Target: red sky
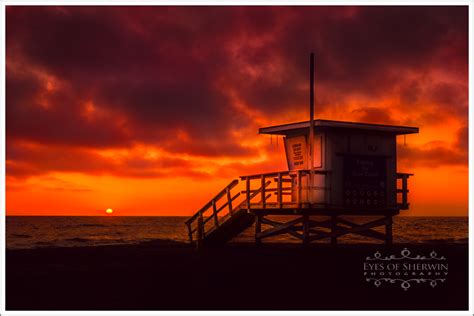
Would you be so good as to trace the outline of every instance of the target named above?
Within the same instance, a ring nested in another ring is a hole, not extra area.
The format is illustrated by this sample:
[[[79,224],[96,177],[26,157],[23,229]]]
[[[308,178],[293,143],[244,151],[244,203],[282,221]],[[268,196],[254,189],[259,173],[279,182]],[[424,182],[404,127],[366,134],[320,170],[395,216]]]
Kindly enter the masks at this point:
[[[416,173],[410,180],[410,215],[468,215],[468,7],[94,7],[10,7],[6,14],[6,49],[7,215],[101,215],[109,206],[118,215],[189,215],[210,199],[221,187],[240,175],[287,169],[283,149],[270,144],[269,136],[256,135],[259,127],[305,120],[308,115],[308,57],[310,50],[316,52],[316,114],[318,118],[419,126],[420,134],[407,136],[407,146],[400,142],[398,171]]]

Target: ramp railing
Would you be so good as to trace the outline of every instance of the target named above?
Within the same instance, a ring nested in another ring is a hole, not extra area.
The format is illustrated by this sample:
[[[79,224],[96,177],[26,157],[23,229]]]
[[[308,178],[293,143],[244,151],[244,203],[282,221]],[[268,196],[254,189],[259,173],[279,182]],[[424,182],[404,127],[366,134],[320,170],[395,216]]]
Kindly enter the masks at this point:
[[[397,205],[400,209],[405,210],[409,209],[408,196],[409,191],[408,186],[408,179],[409,177],[414,175],[415,174],[407,173],[397,173],[397,180],[401,180],[401,187],[400,189],[397,184],[397,189],[397,191],[396,189],[397,195],[397,200],[398,202],[398,194],[401,194],[401,203],[397,202]]]
[[[230,183],[199,210],[190,218],[185,223],[188,229],[188,236],[191,243],[194,239],[201,240],[204,236],[206,232],[205,226],[212,218],[213,222],[213,226],[218,227],[220,223],[218,214],[226,208],[231,217],[234,211],[233,205],[233,201],[239,197],[241,193],[237,192],[234,196],[231,190],[237,186],[240,180],[235,179]],[[226,200],[222,206],[218,206],[218,202],[225,197]],[[192,237],[196,234],[196,238]],[[207,213],[211,212],[211,214]]]
[[[309,176],[309,170],[300,170],[293,172],[287,171],[241,176],[240,181],[236,179],[231,182],[192,216],[186,222],[190,242],[199,241],[203,240],[207,234],[216,229],[223,223],[233,217],[236,212],[243,209],[247,210],[256,209],[277,209],[297,207],[301,207],[303,203],[302,192],[311,188],[302,185],[302,178]],[[316,170],[312,172],[316,175],[325,176],[328,172],[320,170]],[[240,184],[245,188],[238,192],[236,187]],[[326,190],[326,188],[313,188],[313,189]]]

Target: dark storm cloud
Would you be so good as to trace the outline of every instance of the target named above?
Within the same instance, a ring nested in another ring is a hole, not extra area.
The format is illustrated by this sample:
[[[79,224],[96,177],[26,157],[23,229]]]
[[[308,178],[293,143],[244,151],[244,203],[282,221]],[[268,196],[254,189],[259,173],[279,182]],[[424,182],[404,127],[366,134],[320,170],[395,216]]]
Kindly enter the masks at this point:
[[[467,112],[467,87],[451,83],[431,84],[429,79],[419,79],[434,69],[454,71],[462,81],[467,78],[467,7],[461,7],[199,7],[7,7],[7,156],[11,159],[11,148],[17,139],[45,145],[88,148],[129,147],[136,143],[147,143],[171,152],[210,157],[231,156],[250,156],[256,150],[242,145],[232,132],[255,124],[254,120],[236,107],[236,99],[272,120],[285,110],[304,111],[307,104],[308,52],[316,52],[317,107],[323,112],[338,103],[343,110],[347,98],[358,95],[376,99],[389,93],[400,94],[399,109],[416,112],[415,105],[423,109],[426,98],[440,108],[449,108],[452,116],[464,120]],[[392,112],[362,105],[353,114],[372,122],[394,122]],[[89,101],[97,110],[88,117],[84,112]],[[59,82],[55,89],[47,89],[48,76]],[[107,167],[93,158],[91,165],[101,169]],[[27,166],[41,164],[22,158]],[[419,77],[407,79],[407,74],[414,73]],[[176,136],[184,132],[186,141]],[[443,118],[430,117],[438,122]]]
[[[43,143],[100,147],[117,146],[127,145],[128,140],[124,132],[120,127],[118,122],[103,118],[99,118],[93,121],[86,120],[82,114],[83,110],[80,97],[74,89],[67,87],[62,87],[56,91],[47,92],[45,87],[46,83],[39,78],[30,73],[23,73],[7,68],[6,100],[7,104],[6,114],[7,118],[7,137],[23,139],[29,139]]]
[[[398,123],[392,117],[389,110],[385,109],[370,107],[363,107],[365,108],[354,110],[353,112],[357,117],[358,121],[363,122],[372,123],[376,123],[389,124],[394,125]]]
[[[454,69],[467,79],[467,12],[466,8],[426,7],[365,7],[353,8],[315,7],[285,9],[277,23],[263,33],[256,33],[254,41],[261,41],[256,45],[242,41],[240,52],[243,56],[232,61],[233,71],[238,76],[230,76],[228,85],[237,88],[241,97],[253,106],[270,113],[307,103],[308,69],[308,52],[314,51],[316,55],[316,103],[324,109],[335,102],[320,103],[319,100],[342,100],[353,94],[371,97],[379,97],[396,90],[407,81],[407,73],[423,74],[434,68],[445,68]],[[254,67],[259,71],[253,78],[242,65]],[[253,55],[263,57],[253,60]],[[272,66],[279,70],[275,72]]]
[[[248,123],[245,118],[231,110],[228,100],[212,85],[218,70],[224,67],[227,56],[223,51],[226,36],[216,36],[224,27],[216,27],[208,39],[202,38],[213,23],[202,23],[199,29],[190,28],[185,21],[175,21],[166,16],[168,10],[175,11],[177,9],[156,8],[147,13],[137,7],[129,10],[114,8],[96,8],[26,9],[14,8],[9,13],[8,23],[11,30],[7,41],[9,59],[14,61],[17,53],[23,62],[30,63],[50,74],[67,82],[72,88],[74,104],[84,98],[94,99],[101,106],[125,113],[134,132],[130,140],[143,139],[150,141],[173,137],[173,127],[184,128],[198,137],[212,137],[227,138],[227,128]],[[13,107],[22,107],[19,111],[11,110],[9,120],[13,122],[29,121],[24,110],[49,126],[65,113],[38,113],[9,99]],[[94,131],[95,138],[87,134],[88,126],[72,126],[80,133],[84,133],[83,138],[94,146],[94,141],[110,129],[106,125],[103,132]],[[139,18],[143,15],[157,14],[157,21],[151,20],[151,25],[142,25]],[[20,123],[7,131],[9,135],[16,136],[26,128]],[[66,107],[71,116],[78,116],[78,108],[62,104],[61,110]],[[193,11],[181,13],[183,19],[190,18]],[[66,142],[71,141],[70,135],[60,133]],[[11,83],[8,90],[15,90],[15,82]],[[62,125],[71,126],[69,118]],[[54,104],[62,101],[54,98]],[[109,146],[114,146],[114,142],[108,142]],[[241,121],[231,121],[232,117]],[[51,134],[59,134],[54,129]],[[134,28],[133,23],[137,24],[138,29]],[[59,130],[61,125],[54,124]],[[18,44],[18,38],[24,39]],[[206,13],[212,17],[211,11]],[[33,138],[38,137],[31,132]]]

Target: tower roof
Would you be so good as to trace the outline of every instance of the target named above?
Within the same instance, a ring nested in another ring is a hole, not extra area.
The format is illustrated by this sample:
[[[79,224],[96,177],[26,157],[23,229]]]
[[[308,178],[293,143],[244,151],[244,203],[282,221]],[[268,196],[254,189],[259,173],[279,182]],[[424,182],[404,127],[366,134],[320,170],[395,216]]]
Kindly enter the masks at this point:
[[[368,131],[380,133],[386,133],[398,135],[419,133],[419,127],[396,126],[392,125],[374,124],[355,122],[324,120],[318,119],[314,121],[315,131],[330,130],[351,130]],[[259,134],[268,134],[285,135],[292,134],[296,132],[301,132],[306,129],[309,129],[310,125],[310,121],[301,122],[265,127],[259,129]]]

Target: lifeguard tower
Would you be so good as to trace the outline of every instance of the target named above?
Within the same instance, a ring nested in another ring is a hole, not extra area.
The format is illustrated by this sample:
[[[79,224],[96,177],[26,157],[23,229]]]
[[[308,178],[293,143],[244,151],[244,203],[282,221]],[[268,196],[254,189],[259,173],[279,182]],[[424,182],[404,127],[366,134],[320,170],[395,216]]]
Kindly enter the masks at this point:
[[[397,136],[418,133],[418,128],[411,127],[324,120],[313,120],[313,105],[311,104],[310,121],[260,128],[259,133],[282,136],[284,141],[288,170],[278,172],[243,176],[234,180],[190,218],[186,222],[190,242],[202,246],[224,244],[255,223],[255,240],[258,245],[263,239],[282,234],[289,234],[307,244],[313,241],[328,238],[334,246],[338,237],[348,234],[356,234],[385,241],[388,246],[392,244],[392,217],[409,208],[408,197],[408,178],[414,174],[397,172]],[[368,220],[363,223],[349,221],[346,216],[360,216]],[[313,103],[313,63],[311,58],[311,103]],[[279,218],[289,217],[287,221],[277,221],[268,217],[279,214]],[[385,234],[372,229],[379,226],[385,226]]]

